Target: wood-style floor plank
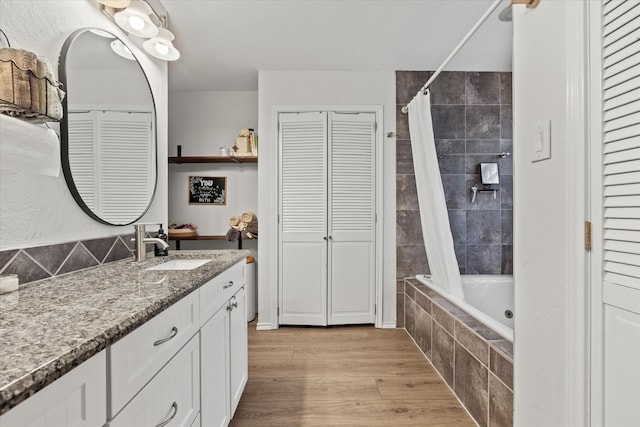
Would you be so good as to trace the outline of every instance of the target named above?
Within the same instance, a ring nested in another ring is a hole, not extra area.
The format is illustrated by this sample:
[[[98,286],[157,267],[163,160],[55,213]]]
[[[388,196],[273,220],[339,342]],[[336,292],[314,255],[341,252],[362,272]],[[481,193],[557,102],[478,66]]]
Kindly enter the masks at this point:
[[[441,426],[471,426],[475,424],[430,364],[420,352],[404,330],[382,330],[367,326],[354,326],[321,328],[299,327],[284,327],[274,331],[256,331],[254,322],[249,325],[249,380],[231,425],[235,427],[250,426]]]

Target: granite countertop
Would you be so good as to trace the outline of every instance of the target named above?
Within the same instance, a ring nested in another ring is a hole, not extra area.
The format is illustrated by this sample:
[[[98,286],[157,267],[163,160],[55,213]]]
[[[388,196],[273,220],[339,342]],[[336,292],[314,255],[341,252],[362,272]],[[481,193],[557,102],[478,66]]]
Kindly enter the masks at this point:
[[[24,285],[15,293],[0,295],[0,415],[7,411],[118,340],[250,254],[248,250],[217,250],[213,251],[172,251],[169,257],[155,258],[151,257],[140,263],[121,261]],[[210,258],[215,260],[192,270],[165,270],[148,271],[144,269],[172,259],[199,259]]]

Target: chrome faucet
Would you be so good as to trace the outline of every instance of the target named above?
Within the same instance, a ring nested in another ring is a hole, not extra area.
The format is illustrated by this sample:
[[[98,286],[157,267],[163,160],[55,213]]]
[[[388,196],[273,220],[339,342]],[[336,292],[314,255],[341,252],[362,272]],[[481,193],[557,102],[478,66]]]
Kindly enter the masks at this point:
[[[134,224],[135,230],[135,237],[130,241],[135,242],[134,257],[134,261],[137,262],[144,261],[146,254],[146,245],[152,243],[160,245],[164,249],[170,248],[169,247],[168,243],[161,239],[157,238],[149,238],[145,237],[145,223]]]

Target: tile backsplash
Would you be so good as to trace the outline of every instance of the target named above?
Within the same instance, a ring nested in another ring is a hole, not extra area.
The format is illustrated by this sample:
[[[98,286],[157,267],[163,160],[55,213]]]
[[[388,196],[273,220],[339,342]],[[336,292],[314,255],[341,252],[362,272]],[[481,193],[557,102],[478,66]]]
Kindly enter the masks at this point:
[[[436,148],[458,263],[462,274],[512,274],[513,174],[512,157],[499,158],[497,153],[512,152],[512,129],[511,72],[443,72],[431,86],[432,112]],[[408,115],[401,112],[401,108],[408,103],[433,73],[426,71],[396,71],[396,123],[397,137],[396,180],[397,238],[397,279],[429,272],[422,236],[408,123]],[[498,162],[500,181],[495,199],[493,192],[478,192],[475,203],[471,203],[471,186],[482,188],[479,164],[484,162]]]
[[[0,251],[0,274],[17,274],[21,284],[28,283],[116,261],[132,257],[131,249],[134,249],[131,240],[133,234],[79,241],[22,249]]]

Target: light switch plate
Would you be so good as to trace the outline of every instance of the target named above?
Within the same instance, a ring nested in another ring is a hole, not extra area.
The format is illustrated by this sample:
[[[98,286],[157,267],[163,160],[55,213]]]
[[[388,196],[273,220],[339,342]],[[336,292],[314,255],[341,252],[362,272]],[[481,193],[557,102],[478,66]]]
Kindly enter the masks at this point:
[[[532,135],[532,162],[537,162],[542,160],[551,159],[551,120],[545,120],[534,124]]]

